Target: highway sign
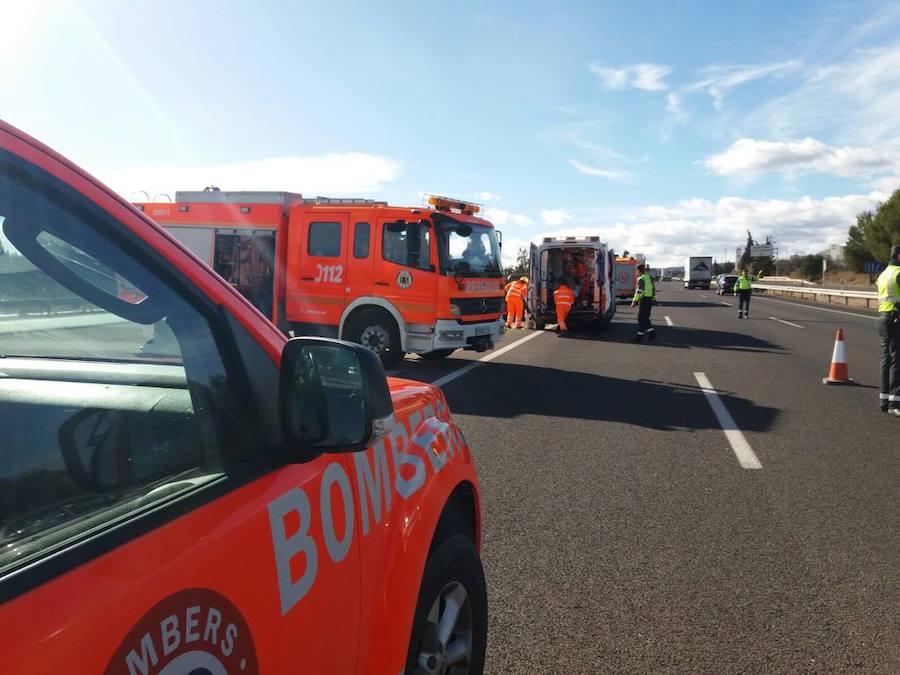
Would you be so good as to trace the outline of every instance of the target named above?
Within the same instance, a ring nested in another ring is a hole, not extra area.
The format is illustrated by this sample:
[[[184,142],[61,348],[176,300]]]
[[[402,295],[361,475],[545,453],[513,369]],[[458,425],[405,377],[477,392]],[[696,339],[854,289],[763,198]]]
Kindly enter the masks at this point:
[[[864,265],[865,272],[870,274],[874,274],[878,273],[882,271],[883,267],[882,263],[874,261],[866,261]]]
[[[750,254],[752,258],[771,258],[774,254],[774,246],[771,244],[765,244],[763,245],[752,245],[750,248]]]

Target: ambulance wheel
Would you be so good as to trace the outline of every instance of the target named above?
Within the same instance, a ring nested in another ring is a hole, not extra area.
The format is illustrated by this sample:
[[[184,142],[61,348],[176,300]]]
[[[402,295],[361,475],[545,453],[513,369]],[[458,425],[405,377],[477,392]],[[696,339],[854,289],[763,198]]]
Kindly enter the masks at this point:
[[[436,361],[441,360],[447,357],[453,353],[456,349],[450,348],[446,349],[440,349],[420,354],[421,358],[431,361]]]
[[[378,355],[386,368],[398,364],[405,355],[401,348],[399,328],[393,318],[385,312],[369,310],[356,315],[349,321],[344,334],[345,339],[358,343],[366,347]]]
[[[454,535],[443,542],[431,553],[426,564],[416,610],[405,673],[415,675],[434,675],[459,672],[477,675],[483,673],[487,632],[487,595],[482,565],[472,541],[464,535]]]
[[[533,318],[533,329],[541,331],[545,329],[546,323],[543,319]]]

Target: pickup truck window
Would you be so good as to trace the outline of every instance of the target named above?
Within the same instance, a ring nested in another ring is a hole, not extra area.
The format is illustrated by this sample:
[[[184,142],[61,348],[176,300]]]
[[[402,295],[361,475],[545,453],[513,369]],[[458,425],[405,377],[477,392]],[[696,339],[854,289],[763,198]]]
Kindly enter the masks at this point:
[[[93,217],[10,176],[0,165],[0,408],[0,575],[137,516],[170,499],[222,479],[226,470],[222,450],[222,417],[233,415],[234,405],[222,359],[210,323],[129,252],[107,236]]]

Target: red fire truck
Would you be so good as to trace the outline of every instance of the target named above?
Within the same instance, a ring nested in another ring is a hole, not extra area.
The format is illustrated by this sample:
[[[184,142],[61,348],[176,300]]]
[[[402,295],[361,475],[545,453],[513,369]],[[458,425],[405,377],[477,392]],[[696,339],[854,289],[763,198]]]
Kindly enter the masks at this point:
[[[487,631],[487,598],[481,563],[480,489],[470,448],[452,418],[441,389],[422,383],[386,378],[378,357],[357,344],[319,337],[287,338],[244,297],[145,215],[47,147],[0,121],[0,295],[17,298],[21,316],[0,317],[0,668],[2,675],[85,673],[113,675],[343,673],[482,672]],[[169,335],[169,351],[162,356],[142,348],[153,327]],[[445,231],[457,218],[428,213],[430,225]],[[325,261],[327,238],[320,231],[310,243]],[[340,222],[337,214],[313,222]]]
[[[227,192],[210,189],[199,192],[178,192],[174,203],[142,203],[137,205],[242,293],[283,331],[298,335],[320,335],[343,338],[371,348],[388,364],[396,363],[408,352],[432,359],[444,358],[457,349],[490,350],[502,334],[501,306],[503,285],[498,234],[491,223],[478,217],[479,206],[440,197],[429,198],[429,207],[399,207],[364,199],[305,198],[298,194],[282,192]]]

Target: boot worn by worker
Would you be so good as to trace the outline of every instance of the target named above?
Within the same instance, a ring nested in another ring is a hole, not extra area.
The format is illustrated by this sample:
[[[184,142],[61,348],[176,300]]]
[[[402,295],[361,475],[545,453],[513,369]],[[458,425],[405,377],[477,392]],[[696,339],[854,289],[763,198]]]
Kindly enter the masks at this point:
[[[655,340],[655,329],[651,328],[647,330],[648,341],[651,342]]]
[[[887,414],[888,414],[894,417],[900,418],[900,408],[899,408],[894,407],[887,410]]]

